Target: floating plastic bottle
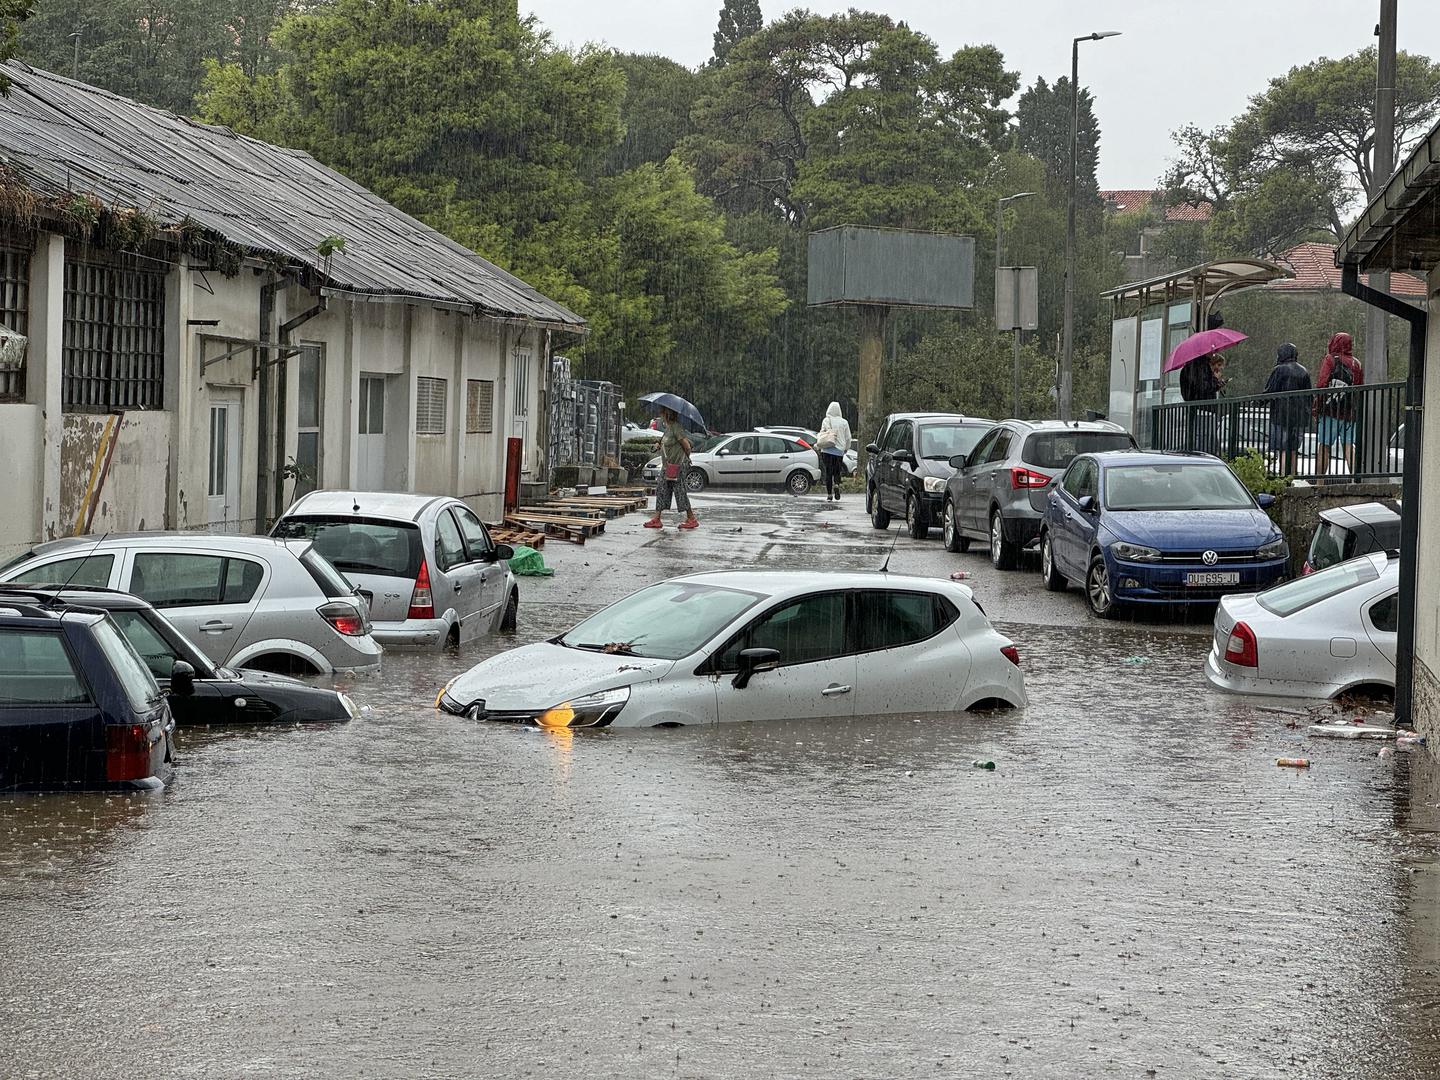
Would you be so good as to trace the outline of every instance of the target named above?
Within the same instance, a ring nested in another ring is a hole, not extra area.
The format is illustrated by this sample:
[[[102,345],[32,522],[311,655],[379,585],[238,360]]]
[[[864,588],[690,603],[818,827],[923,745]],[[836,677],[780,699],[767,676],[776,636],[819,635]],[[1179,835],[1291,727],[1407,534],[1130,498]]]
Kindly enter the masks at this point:
[[[977,759],[972,762],[972,767],[991,771],[995,770],[997,764],[992,760],[985,760]]]
[[[1309,768],[1312,762],[1307,758],[1301,758],[1281,757],[1276,759],[1276,765],[1280,767],[1305,768]]]

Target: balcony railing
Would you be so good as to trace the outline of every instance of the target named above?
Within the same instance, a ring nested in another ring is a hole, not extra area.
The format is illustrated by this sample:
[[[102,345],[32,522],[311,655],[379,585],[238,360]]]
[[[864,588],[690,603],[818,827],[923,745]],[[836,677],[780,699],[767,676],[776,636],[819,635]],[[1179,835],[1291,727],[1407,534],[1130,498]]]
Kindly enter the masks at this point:
[[[1171,451],[1202,451],[1232,460],[1251,450],[1261,454],[1271,475],[1315,482],[1322,479],[1391,482],[1401,482],[1406,384],[1398,382],[1370,385],[1162,404],[1151,408],[1149,434],[1150,448]]]

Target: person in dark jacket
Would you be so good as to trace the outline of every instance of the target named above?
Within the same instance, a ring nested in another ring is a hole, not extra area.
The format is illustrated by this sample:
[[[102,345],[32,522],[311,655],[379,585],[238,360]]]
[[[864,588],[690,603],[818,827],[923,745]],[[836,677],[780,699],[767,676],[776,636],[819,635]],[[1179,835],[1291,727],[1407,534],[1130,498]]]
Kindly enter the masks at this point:
[[[1190,449],[1210,453],[1216,453],[1216,402],[1226,383],[1223,374],[1225,359],[1220,353],[1212,353],[1191,359],[1180,371],[1179,382],[1182,398],[1187,401],[1207,402],[1190,411]]]
[[[1310,413],[1310,404],[1307,398],[1295,396],[1271,404],[1269,412],[1270,448],[1273,453],[1276,471],[1281,476],[1294,476],[1297,455]],[[1279,346],[1274,366],[1263,391],[1265,395],[1282,394],[1310,390],[1312,386],[1310,374],[1298,360],[1298,351],[1295,345],[1287,342]]]

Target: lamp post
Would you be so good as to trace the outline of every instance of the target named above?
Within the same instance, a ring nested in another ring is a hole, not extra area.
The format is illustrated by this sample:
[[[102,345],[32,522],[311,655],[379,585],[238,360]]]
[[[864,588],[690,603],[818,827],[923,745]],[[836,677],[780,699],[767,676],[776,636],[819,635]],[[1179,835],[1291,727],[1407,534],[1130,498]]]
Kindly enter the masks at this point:
[[[1012,329],[1014,333],[1012,383],[1012,416],[1020,418],[1021,381],[1019,311],[1019,285],[1018,278],[1012,282]],[[1004,208],[1008,203],[1033,196],[1034,192],[1026,191],[997,199],[995,271],[996,277],[996,296],[1000,294],[1000,279],[1002,271],[1003,251]]]
[[[1057,392],[1058,415],[1061,420],[1071,420],[1075,257],[1075,245],[1078,156],[1078,46],[1081,41],[1095,41],[1120,35],[1120,31],[1103,31],[1072,39],[1072,71],[1071,75],[1072,105],[1070,152],[1070,169],[1067,214],[1066,255],[1062,352]]]

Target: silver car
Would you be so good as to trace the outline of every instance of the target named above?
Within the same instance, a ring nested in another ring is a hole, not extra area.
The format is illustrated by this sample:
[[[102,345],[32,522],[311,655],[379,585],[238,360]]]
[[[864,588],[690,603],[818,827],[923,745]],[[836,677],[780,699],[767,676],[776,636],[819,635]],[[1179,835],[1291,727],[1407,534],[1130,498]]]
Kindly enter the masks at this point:
[[[698,492],[709,486],[782,486],[793,495],[804,495],[821,477],[817,453],[792,438],[763,432],[729,434],[718,439],[707,450],[693,452],[685,480],[687,491]]]
[[[301,675],[378,669],[382,650],[372,635],[366,606],[350,584],[308,543],[292,546],[268,537],[178,533],[144,533],[101,537],[74,537],[41,544],[0,570],[0,582],[107,587],[140,596],[158,609],[216,665]]]
[[[272,528],[272,537],[313,540],[316,549],[351,581],[368,603],[375,637],[387,648],[439,648],[517,626],[518,588],[507,563],[514,553],[508,545],[493,543],[484,525],[463,501],[451,497],[418,494],[347,491],[317,491],[299,498]]]

